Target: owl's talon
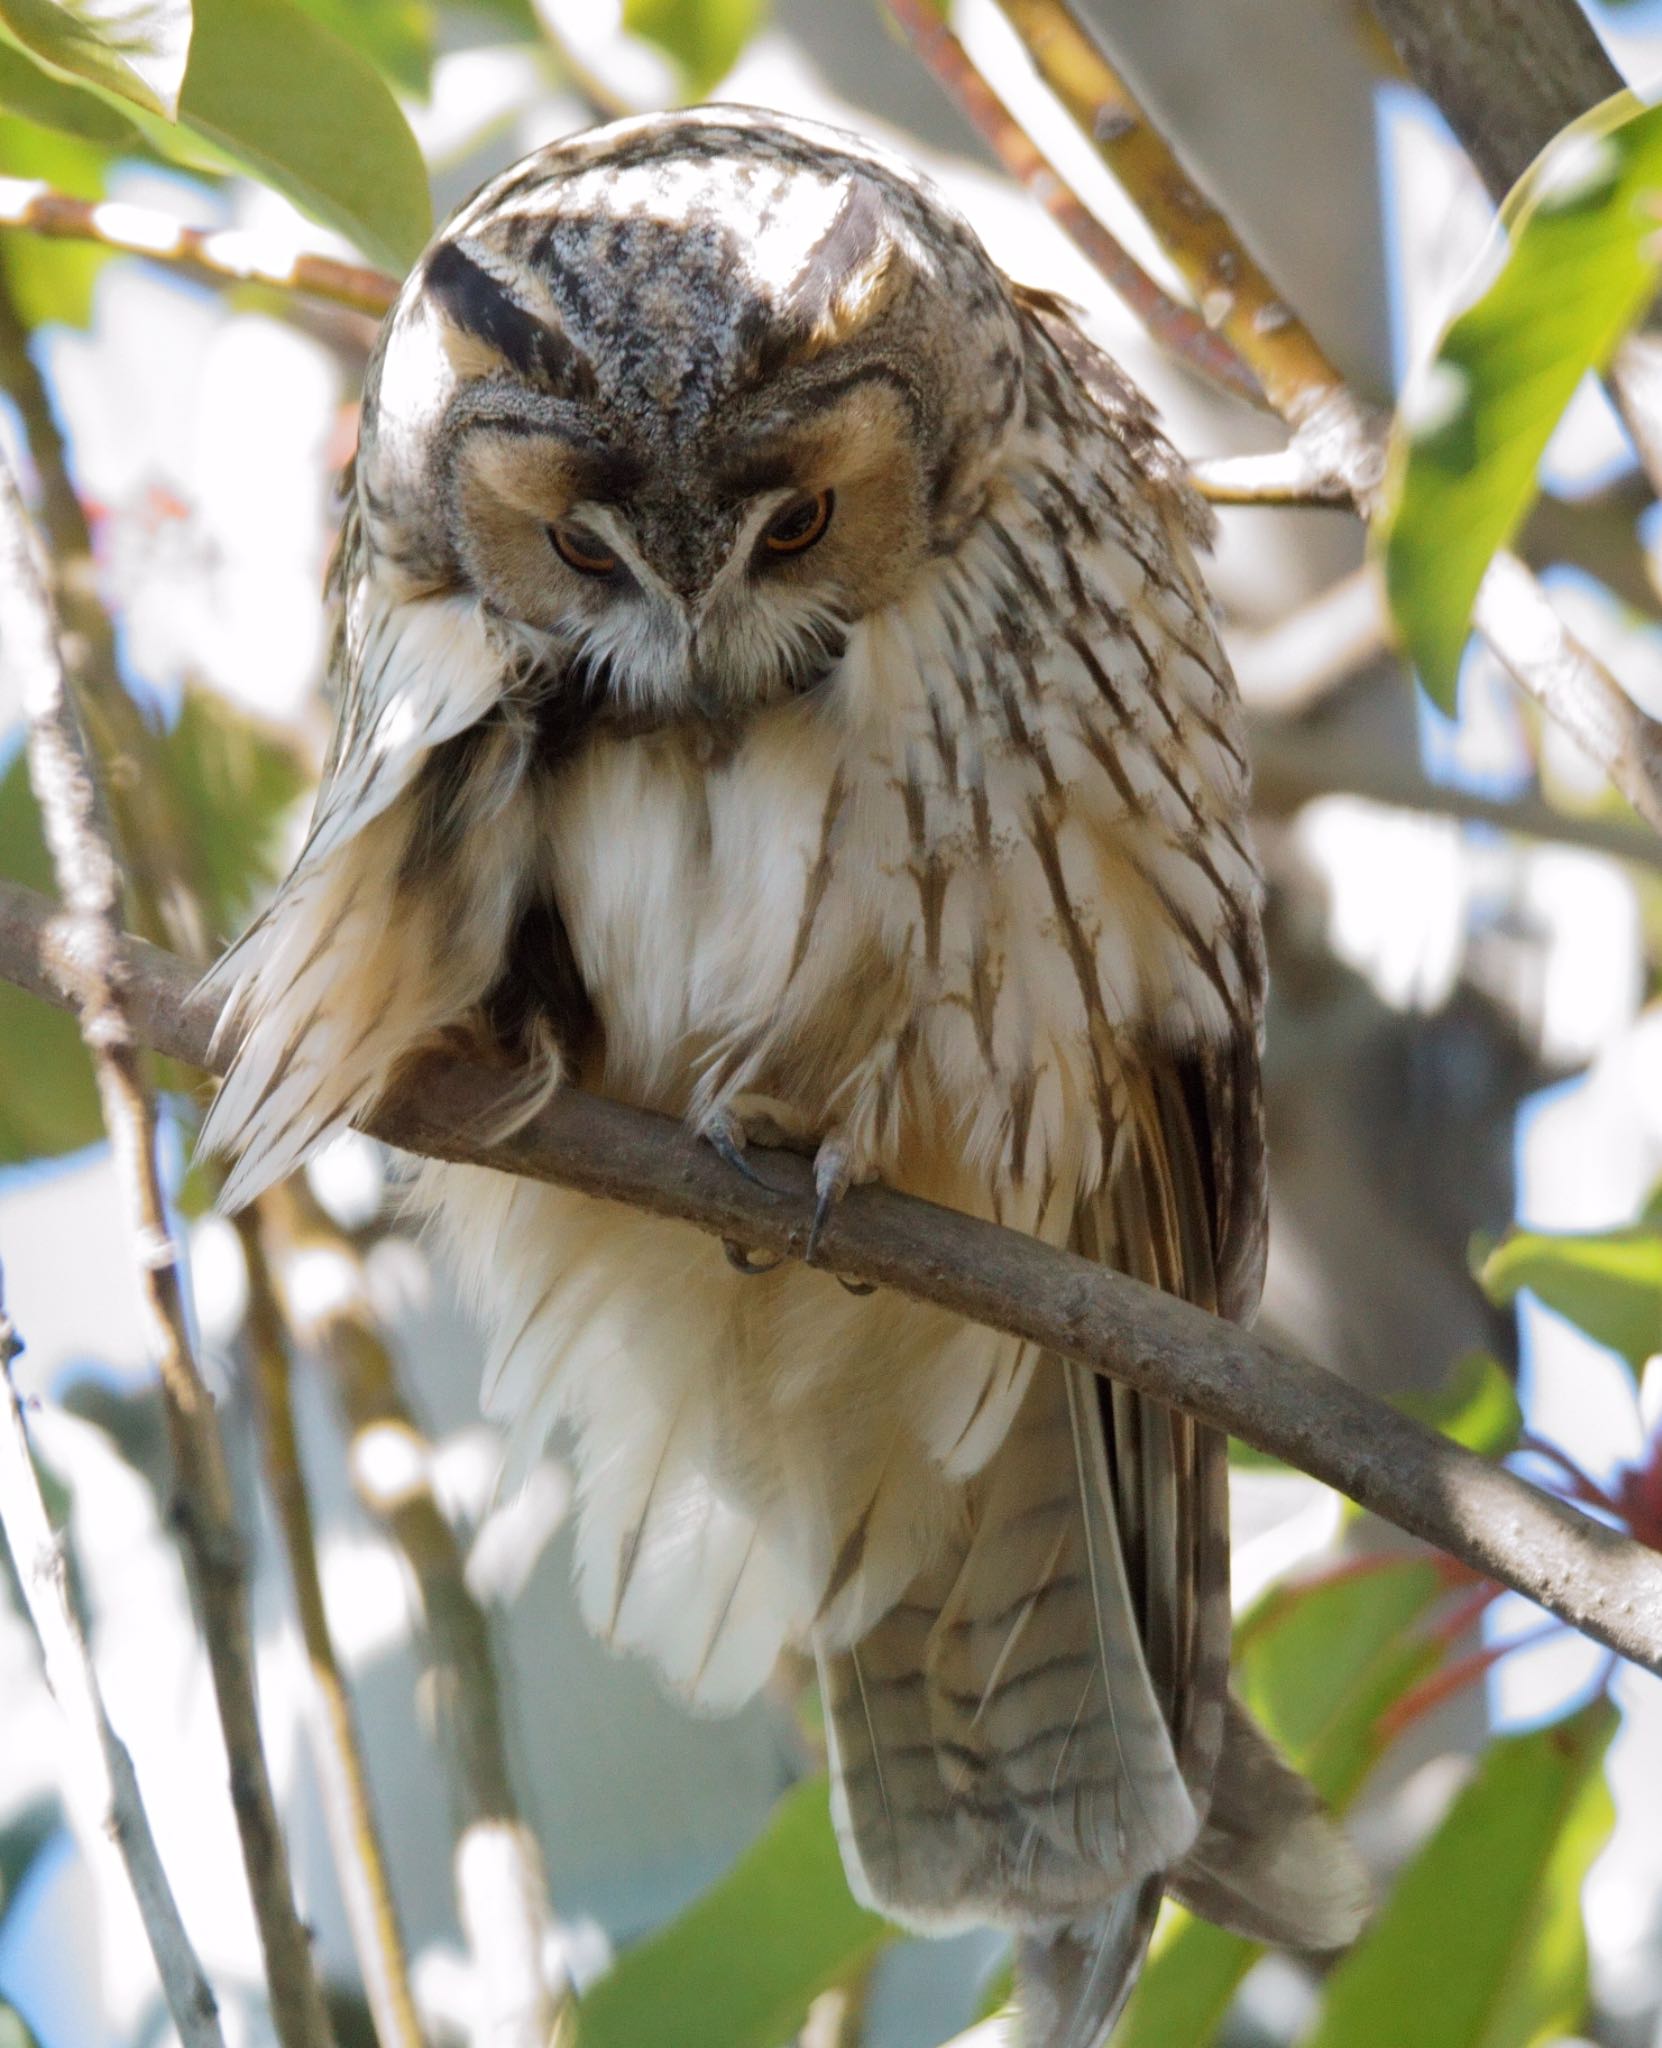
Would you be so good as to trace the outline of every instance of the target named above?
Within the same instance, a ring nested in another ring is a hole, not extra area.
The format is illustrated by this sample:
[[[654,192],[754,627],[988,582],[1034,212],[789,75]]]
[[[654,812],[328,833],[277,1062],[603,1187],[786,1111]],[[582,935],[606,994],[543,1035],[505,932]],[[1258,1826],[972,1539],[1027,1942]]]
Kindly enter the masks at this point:
[[[750,1249],[729,1238],[723,1238],[722,1243],[725,1256],[732,1267],[746,1277],[757,1277],[775,1271],[784,1261],[784,1255],[778,1254],[758,1259]]]
[[[815,1157],[814,1176],[816,1203],[804,1253],[805,1261],[811,1265],[816,1263],[821,1239],[835,1208],[847,1191],[851,1177],[851,1162],[847,1147],[833,1136],[822,1143]]]
[[[745,1154],[743,1125],[729,1111],[713,1112],[699,1124],[698,1134],[724,1162],[752,1184],[770,1193],[777,1194],[784,1192],[760,1174]]]

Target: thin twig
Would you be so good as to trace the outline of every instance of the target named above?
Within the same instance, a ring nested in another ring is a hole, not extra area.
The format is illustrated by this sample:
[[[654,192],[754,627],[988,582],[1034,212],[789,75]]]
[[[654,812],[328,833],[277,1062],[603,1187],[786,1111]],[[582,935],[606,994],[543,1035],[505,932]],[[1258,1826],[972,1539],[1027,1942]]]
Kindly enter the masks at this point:
[[[1491,827],[1524,840],[1586,849],[1654,871],[1662,871],[1662,839],[1637,825],[1561,812],[1536,796],[1496,799],[1457,785],[1433,782],[1409,759],[1394,756],[1378,747],[1333,746],[1275,722],[1259,719],[1248,722],[1253,769],[1253,804],[1255,816],[1286,816],[1314,800],[1338,794],[1357,797],[1392,809]]]
[[[361,1261],[296,1178],[272,1198],[288,1255],[321,1251],[331,1260],[335,1277],[325,1306],[306,1321],[290,1306],[299,1337],[320,1350],[348,1431],[350,1472],[361,1504],[387,1529],[406,1560],[421,1600],[434,1694],[452,1758],[458,1821],[454,1874],[458,1912],[474,1961],[474,2038],[485,2048],[555,2048],[570,2020],[569,1986],[548,1981],[547,1954],[555,1927],[539,1844],[520,1814],[512,1786],[489,1620],[468,1586],[462,1548],[431,1487],[432,1449],[403,1397],[395,1364],[369,1302]]]
[[[1191,479],[1202,496],[1215,504],[1272,508],[1327,508],[1356,511],[1356,488],[1351,475],[1320,465],[1314,449],[1301,438],[1295,438],[1285,449],[1257,454],[1192,460],[1189,466]]]
[[[1193,1414],[1300,1469],[1643,1666],[1662,1673],[1662,1558],[1289,1351],[1103,1266],[994,1225],[879,1188],[858,1188],[838,1208],[824,1236],[824,1265],[838,1275],[887,1287],[1014,1336]],[[516,1086],[511,1075],[434,1055],[364,1125],[369,1134],[410,1153],[489,1166],[681,1220],[759,1251],[802,1257],[814,1203],[810,1164],[783,1150],[765,1155],[770,1188],[740,1177],[674,1120],[568,1089],[509,1139],[489,1146],[480,1140]],[[208,1048],[217,1017],[186,966],[132,939],[120,951],[132,1022],[161,1052],[221,1073],[232,1048]],[[63,1006],[79,970],[48,905],[31,891],[0,883],[0,976]]]
[[[421,2048],[422,2036],[409,1981],[407,1959],[349,1693],[342,1675],[329,1628],[291,1396],[291,1357],[287,1327],[277,1299],[265,1250],[262,1213],[277,1197],[236,1217],[249,1288],[245,1325],[254,1371],[267,1482],[278,1520],[314,1692],[315,1751],[324,1811],[352,1938],[380,2048]]]
[[[1008,171],[1038,200],[1158,344],[1218,387],[1261,408],[1267,402],[1258,379],[1229,342],[1213,331],[1195,310],[1171,297],[1141,266],[1106,225],[1088,209],[994,93],[931,0],[888,0],[889,11],[911,46]]]
[[[98,591],[92,537],[72,476],[67,451],[47,387],[30,351],[30,335],[0,276],[0,384],[18,409],[38,488],[52,594],[61,624],[60,647],[78,708],[88,728],[128,889],[131,919],[142,933],[206,963],[209,951],[183,834],[173,811],[160,731],[147,720],[121,681],[113,630]]]
[[[636,117],[654,110],[650,107],[636,104],[614,88],[587,60],[564,28],[558,0],[532,0],[532,11],[558,67],[594,122],[599,123]]]
[[[1390,650],[1390,628],[1381,581],[1371,566],[1364,564],[1263,628],[1226,627],[1225,643],[1247,712],[1287,720],[1309,710],[1343,681]]]
[[[76,1805],[93,1816],[123,1862],[156,1964],[167,2006],[184,2048],[225,2048],[215,1998],[189,1941],[156,1846],[129,1753],[109,1721],[88,1647],[71,1603],[64,1550],[51,1526],[30,1453],[23,1406],[12,1377],[12,1362],[22,1349],[0,1300],[0,1377],[4,1378],[5,1414],[0,1420],[0,1523],[42,1652],[47,1680],[70,1733],[65,1770],[75,1778]]]
[[[1478,594],[1473,622],[1514,680],[1574,740],[1653,829],[1662,833],[1662,723],[1643,712],[1609,671],[1567,628],[1536,578],[1515,556],[1503,552],[1492,562]]]
[[[0,226],[26,229],[49,237],[93,242],[117,252],[138,255],[228,284],[259,284],[323,299],[379,318],[395,300],[400,280],[383,271],[311,253],[297,252],[242,229],[204,230],[179,224],[162,212],[113,201],[87,201],[69,196],[40,181],[0,178]]]
[[[212,1404],[191,1347],[176,1248],[170,1238],[156,1152],[155,1106],[144,1077],[124,979],[121,925],[122,880],[103,822],[58,645],[55,619],[28,518],[8,465],[0,461],[0,657],[18,679],[27,720],[30,772],[64,902],[60,920],[74,970],[66,991],[93,1059],[107,1129],[132,1226],[150,1345],[158,1360],[176,1487],[175,1511],[202,1620],[229,1764],[233,1805],[264,1952],[274,2021],[284,2048],[316,2048],[332,2038],[306,1937],[295,1910],[290,1874],[259,1735],[241,1545],[232,1490]]]

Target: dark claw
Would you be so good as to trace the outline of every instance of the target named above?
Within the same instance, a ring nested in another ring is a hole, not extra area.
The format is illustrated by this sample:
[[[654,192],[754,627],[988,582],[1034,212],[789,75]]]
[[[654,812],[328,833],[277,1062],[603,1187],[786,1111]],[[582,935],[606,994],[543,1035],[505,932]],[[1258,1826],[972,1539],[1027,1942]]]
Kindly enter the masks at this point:
[[[839,1197],[839,1191],[834,1182],[828,1180],[819,1187],[813,1218],[810,1227],[804,1254],[805,1262],[811,1265],[816,1263],[820,1241]]]
[[[777,1269],[784,1261],[783,1255],[778,1255],[758,1261],[750,1249],[731,1239],[723,1238],[723,1249],[729,1263],[734,1269],[747,1277],[756,1277]]]
[[[850,1176],[848,1155],[841,1141],[833,1139],[823,1144],[815,1160],[816,1203],[804,1253],[805,1262],[811,1265],[817,1263],[821,1239],[835,1209],[849,1186]],[[876,1292],[875,1284],[851,1280],[839,1274],[833,1274],[840,1286],[852,1295],[862,1297]]]
[[[699,1133],[722,1160],[752,1184],[770,1193],[777,1194],[782,1192],[757,1171],[746,1155],[727,1122],[720,1120],[713,1120]]]

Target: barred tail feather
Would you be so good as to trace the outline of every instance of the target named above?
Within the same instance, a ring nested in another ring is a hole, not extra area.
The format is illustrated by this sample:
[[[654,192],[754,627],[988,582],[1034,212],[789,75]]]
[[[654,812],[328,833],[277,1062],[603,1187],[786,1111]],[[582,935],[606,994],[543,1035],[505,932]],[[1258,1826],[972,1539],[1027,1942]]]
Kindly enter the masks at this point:
[[[1147,1664],[1112,1505],[1095,1379],[1081,1369],[1046,1360],[1003,1447],[969,1490],[970,1528],[956,1553],[916,1579],[896,1608],[850,1652],[821,1656],[837,1769],[836,1813],[855,1888],[891,1917],[929,1928],[985,1919],[1022,1928],[1074,1919],[1181,1858],[1200,1824]]]
[[[1359,1934],[1369,1911],[1371,1889],[1365,1868],[1343,1832],[1322,1807],[1313,1787],[1286,1763],[1237,1701],[1228,1701],[1224,1739],[1206,1823],[1191,1852],[1170,1876],[1171,1891],[1184,1905],[1217,1924],[1253,1939],[1303,1950],[1327,1951],[1345,1947]]]
[[[1096,1919],[1078,1922],[1044,1935],[1027,1936],[1018,1943],[1016,1964],[1017,1998],[1022,2020],[1022,2048],[1103,2048],[1132,1990],[1148,1946],[1162,1894],[1158,1876],[1121,1893]]]

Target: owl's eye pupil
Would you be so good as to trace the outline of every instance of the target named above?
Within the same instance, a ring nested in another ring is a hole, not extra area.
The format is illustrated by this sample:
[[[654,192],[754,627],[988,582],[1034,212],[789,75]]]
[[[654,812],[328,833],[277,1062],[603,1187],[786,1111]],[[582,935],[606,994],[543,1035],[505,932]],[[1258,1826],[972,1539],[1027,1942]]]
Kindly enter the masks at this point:
[[[572,524],[551,524],[547,530],[552,546],[561,560],[579,573],[594,577],[612,576],[618,566],[618,558],[594,532],[580,525]]]
[[[786,505],[763,529],[763,543],[766,551],[773,556],[789,556],[804,553],[821,539],[829,526],[834,505],[834,494],[828,489],[814,496],[798,499]]]

